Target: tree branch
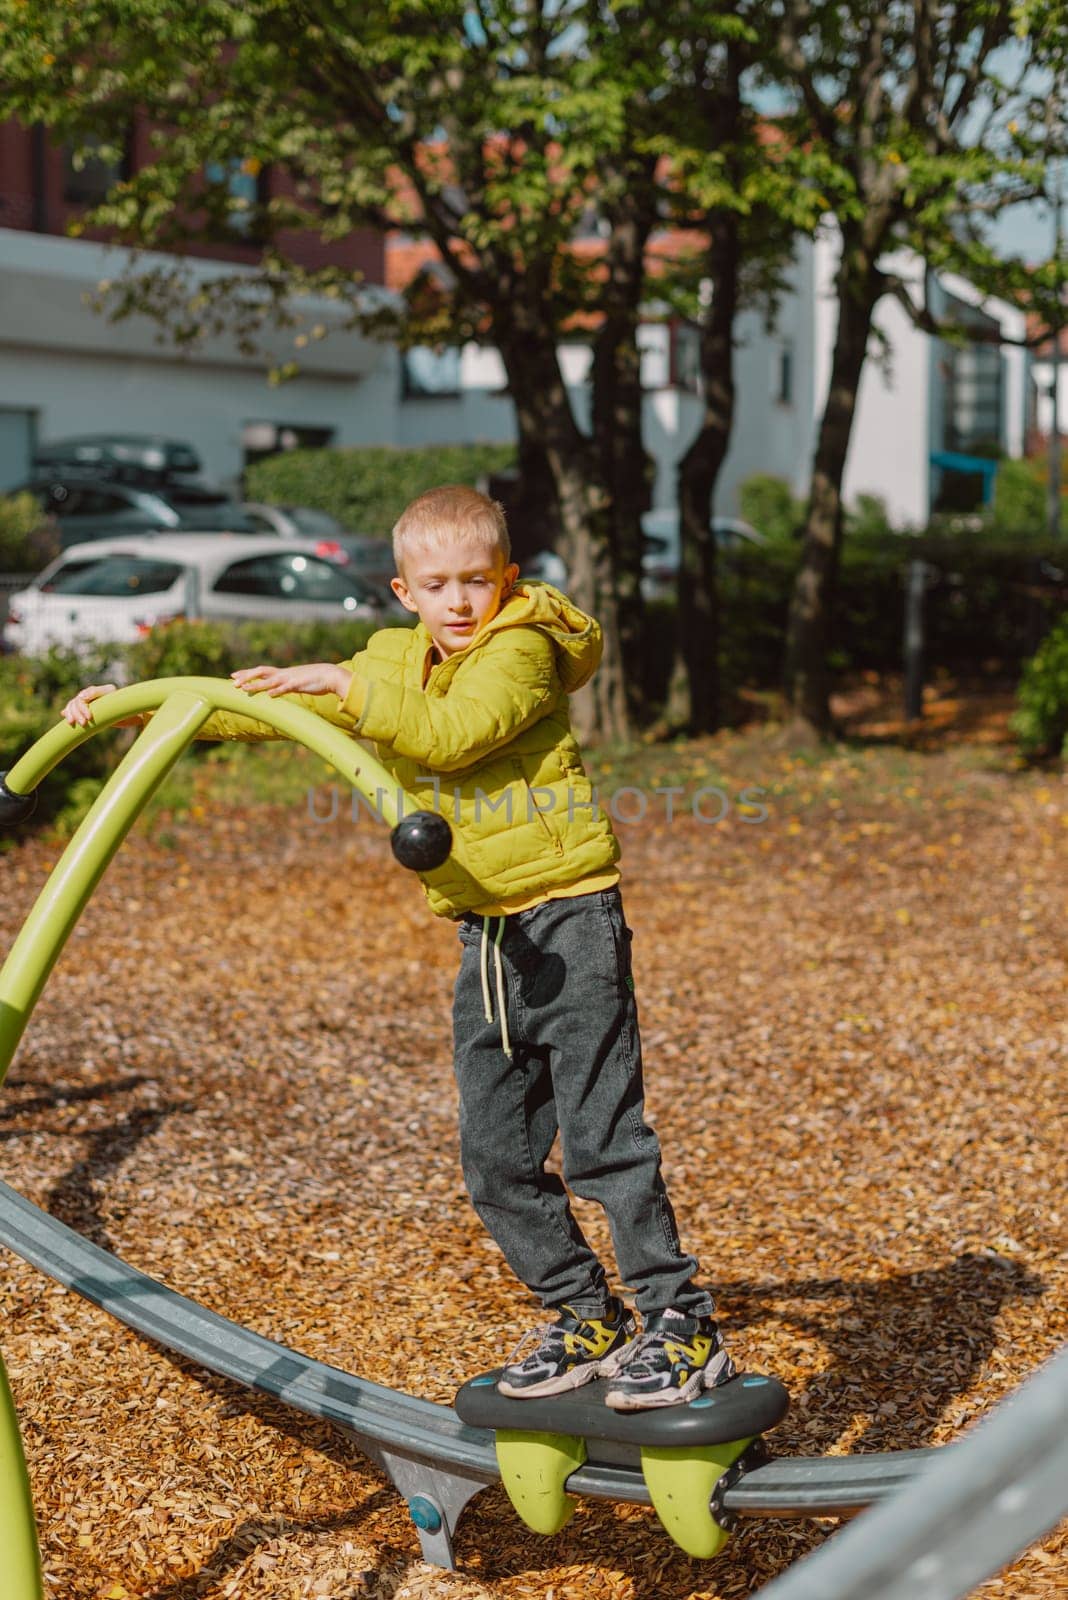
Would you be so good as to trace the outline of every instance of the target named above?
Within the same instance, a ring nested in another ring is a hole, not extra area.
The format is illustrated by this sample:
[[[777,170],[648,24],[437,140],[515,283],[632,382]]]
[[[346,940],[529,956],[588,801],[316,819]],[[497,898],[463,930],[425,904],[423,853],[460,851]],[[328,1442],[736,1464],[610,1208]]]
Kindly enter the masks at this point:
[[[915,328],[936,338],[958,342],[962,334],[969,343],[1033,349],[1050,339],[1049,331],[1019,338],[1004,333],[1000,328],[996,330],[973,326],[936,317],[930,308],[925,293],[922,305],[917,305],[913,298],[907,281],[896,275],[879,273],[882,292],[897,300],[905,310]]]

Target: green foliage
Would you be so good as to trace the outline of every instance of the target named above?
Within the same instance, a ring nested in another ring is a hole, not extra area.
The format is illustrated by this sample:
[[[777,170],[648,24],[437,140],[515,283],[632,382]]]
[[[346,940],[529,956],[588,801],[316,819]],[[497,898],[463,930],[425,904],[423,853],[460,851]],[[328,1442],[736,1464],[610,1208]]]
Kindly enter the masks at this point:
[[[103,646],[82,655],[55,648],[43,657],[0,656],[0,771],[9,770],[19,756],[59,720],[61,707],[88,683],[130,683],[177,676],[227,677],[235,668],[267,662],[285,667],[314,660],[343,661],[364,648],[376,625],[368,623],[216,623],[188,622],[161,627],[129,647]],[[27,828],[49,828],[66,836],[75,828],[138,730],[113,730],[84,742],[55,769],[41,786],[38,807]],[[213,742],[193,742],[185,759],[210,760],[222,747]]]
[[[1053,623],[1068,601],[1068,583],[1037,580],[1039,563],[1063,573],[1063,553],[1054,546],[1033,545],[1022,551],[1019,544],[904,535],[844,542],[835,588],[829,661],[833,671],[899,672],[902,667],[906,572],[911,558],[922,558],[932,565],[925,602],[925,650],[928,672],[940,667],[968,673],[988,661],[1011,673],[1034,651],[1034,643]],[[726,703],[737,688],[780,688],[791,591],[802,555],[799,542],[781,541],[764,547],[739,549],[720,570],[721,630],[720,664]],[[650,608],[651,647],[646,692],[652,704],[665,702],[676,631],[673,601]]]
[[[876,543],[896,536],[883,497],[870,494],[859,494],[852,507],[847,507],[845,513],[845,537],[847,541],[864,541]]]
[[[785,480],[770,474],[753,474],[738,486],[741,517],[775,543],[794,543],[803,535],[806,505],[804,500],[794,496]],[[860,494],[845,514],[845,539],[875,541],[894,535],[884,499],[876,495]]]
[[[1036,462],[1028,460],[1006,460],[1001,463],[996,477],[992,510],[986,520],[992,532],[1000,537],[1041,538],[1046,535],[1047,519],[1045,474]]]
[[[9,771],[17,759],[59,720],[60,707],[87,683],[112,681],[109,675],[115,664],[112,646],[82,656],[55,648],[43,657],[0,656],[0,771]],[[20,831],[49,828],[65,834],[73,830],[97,792],[99,785],[122,757],[121,734],[92,738],[78,747],[41,783],[35,816]]]
[[[27,492],[18,495],[0,498],[0,572],[33,574],[39,571],[61,551],[61,543],[55,522],[44,513],[35,497]]]
[[[739,487],[739,504],[742,518],[767,537],[776,542],[792,541],[800,534],[804,520],[805,503],[794,496],[785,480],[769,474],[755,474],[744,480]]]
[[[1010,725],[1018,736],[1023,750],[1029,757],[1057,753],[1068,762],[1068,615],[1064,615],[1048,633],[1034,656],[1026,663],[1017,694],[1017,708]]]
[[[151,631],[147,637],[126,648],[125,659],[128,682],[140,682],[173,676],[207,676],[227,678],[235,669],[265,663],[285,667],[313,661],[344,661],[364,647],[377,625],[365,622],[338,623],[230,622],[178,622]]]
[[[461,483],[474,486],[489,475],[504,472],[515,464],[515,446],[485,444],[411,448],[344,448],[292,451],[273,456],[251,466],[246,478],[249,498],[276,504],[299,504],[327,512],[357,533],[387,538],[405,506],[421,492],[443,483]]]

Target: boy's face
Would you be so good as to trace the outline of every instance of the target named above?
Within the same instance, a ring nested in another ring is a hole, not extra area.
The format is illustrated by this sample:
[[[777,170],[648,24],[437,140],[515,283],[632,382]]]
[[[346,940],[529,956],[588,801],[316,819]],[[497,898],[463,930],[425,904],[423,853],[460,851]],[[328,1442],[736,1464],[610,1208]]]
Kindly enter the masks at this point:
[[[520,569],[514,564],[505,565],[502,551],[483,540],[466,538],[437,549],[415,549],[405,557],[403,576],[392,579],[392,589],[406,608],[417,613],[426,626],[442,659],[463,650],[498,610],[510,592]]]

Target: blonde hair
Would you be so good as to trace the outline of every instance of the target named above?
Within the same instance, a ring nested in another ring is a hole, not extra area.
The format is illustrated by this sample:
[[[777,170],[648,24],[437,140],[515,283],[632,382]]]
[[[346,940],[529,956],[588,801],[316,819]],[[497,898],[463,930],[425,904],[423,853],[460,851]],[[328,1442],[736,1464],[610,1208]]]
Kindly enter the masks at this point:
[[[417,549],[440,549],[458,540],[470,538],[483,539],[492,549],[499,549],[507,566],[510,556],[510,541],[504,510],[500,503],[472,488],[462,485],[443,485],[423,493],[407,506],[392,530],[393,555],[398,574],[403,575],[403,558]]]

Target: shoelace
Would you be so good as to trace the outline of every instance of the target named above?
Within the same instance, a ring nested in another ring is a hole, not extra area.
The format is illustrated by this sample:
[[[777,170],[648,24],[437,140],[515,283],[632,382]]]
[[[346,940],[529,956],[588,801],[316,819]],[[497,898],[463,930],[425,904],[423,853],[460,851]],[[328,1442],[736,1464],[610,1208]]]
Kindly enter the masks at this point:
[[[643,1333],[628,1342],[616,1356],[615,1364],[617,1371],[633,1364],[644,1356],[655,1343],[662,1343],[672,1335],[663,1329],[655,1329]]]
[[[520,1364],[525,1350],[532,1354],[554,1334],[558,1334],[562,1340],[563,1331],[557,1322],[546,1322],[526,1331],[522,1336],[505,1365],[511,1366]]]

